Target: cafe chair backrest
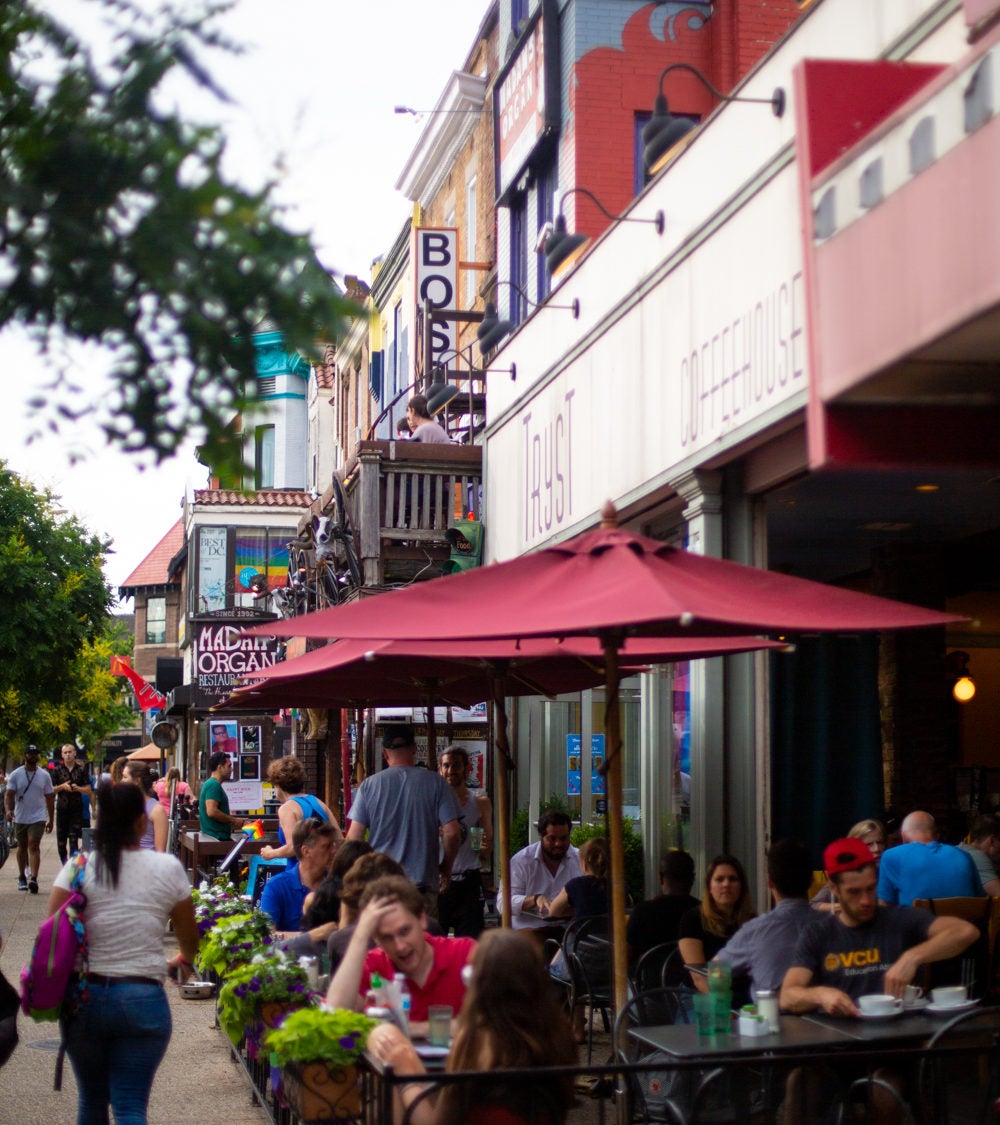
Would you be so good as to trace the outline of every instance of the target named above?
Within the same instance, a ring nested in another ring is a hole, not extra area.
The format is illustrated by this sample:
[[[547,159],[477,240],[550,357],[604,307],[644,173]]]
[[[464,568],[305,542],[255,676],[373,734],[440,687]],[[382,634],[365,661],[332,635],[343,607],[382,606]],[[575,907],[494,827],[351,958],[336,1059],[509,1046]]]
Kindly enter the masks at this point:
[[[979,927],[981,938],[954,962],[943,962],[925,967],[924,987],[931,987],[935,984],[960,983],[968,985],[972,998],[994,998],[1000,995],[997,982],[997,942],[1000,935],[1000,896],[988,897],[961,897],[913,900],[914,907],[925,909],[937,916],[959,917]]]
[[[689,989],[657,987],[633,995],[619,1013],[615,1022],[613,1040],[617,1060],[624,1064],[639,1062],[647,1064],[663,1062],[663,1070],[625,1070],[623,1075],[626,1096],[633,1111],[632,1119],[660,1122],[685,1122],[696,1088],[699,1075],[694,1069],[680,1070],[671,1066],[671,1056],[631,1038],[629,1032],[634,1029],[688,1022],[685,1000],[690,994]]]
[[[980,1121],[996,1120],[989,1111],[995,1108],[1000,1098],[1000,1007],[982,1007],[959,1014],[939,1028],[929,1042],[927,1052],[921,1062],[918,1079],[919,1099],[930,1121],[950,1121],[951,1103],[960,1104],[968,1110],[968,1082],[964,1081],[964,1090],[957,1086],[971,1073],[977,1076],[980,1116],[973,1119]],[[960,1048],[969,1053],[957,1057],[945,1051]]]
[[[668,981],[665,976],[671,957],[679,964],[678,942],[674,941],[659,944],[648,949],[641,955],[636,964],[633,975],[633,983],[637,992],[643,992],[653,988],[662,987],[668,984],[679,983],[679,981]]]

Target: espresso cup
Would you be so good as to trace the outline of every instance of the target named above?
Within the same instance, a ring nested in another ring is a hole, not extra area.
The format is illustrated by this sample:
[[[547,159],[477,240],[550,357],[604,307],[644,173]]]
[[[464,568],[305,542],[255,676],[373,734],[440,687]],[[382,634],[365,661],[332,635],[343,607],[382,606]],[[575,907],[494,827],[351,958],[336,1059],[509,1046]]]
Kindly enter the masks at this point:
[[[923,990],[915,985],[909,985],[905,987],[904,998],[904,1005],[911,1005],[916,1003],[923,998]]]
[[[964,1003],[967,998],[967,990],[965,986],[949,986],[947,987],[939,987],[932,990],[931,995],[932,1002],[939,1007],[951,1007]]]
[[[875,994],[861,997],[858,1001],[858,1006],[863,1014],[872,1016],[879,1015],[888,1015],[902,1007],[902,1000],[888,994]]]

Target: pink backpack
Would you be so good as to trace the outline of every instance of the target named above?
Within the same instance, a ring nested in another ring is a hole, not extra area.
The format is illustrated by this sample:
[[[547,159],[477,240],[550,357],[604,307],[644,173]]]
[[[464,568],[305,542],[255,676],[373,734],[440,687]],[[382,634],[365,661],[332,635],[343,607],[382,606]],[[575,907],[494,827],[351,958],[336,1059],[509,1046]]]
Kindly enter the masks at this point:
[[[72,974],[85,972],[87,952],[84,912],[87,900],[81,892],[87,857],[79,853],[74,859],[75,867],[72,880],[70,897],[59,909],[41,923],[29,961],[21,970],[21,1010],[36,1021],[58,1021],[67,1001],[75,1004],[78,988]]]

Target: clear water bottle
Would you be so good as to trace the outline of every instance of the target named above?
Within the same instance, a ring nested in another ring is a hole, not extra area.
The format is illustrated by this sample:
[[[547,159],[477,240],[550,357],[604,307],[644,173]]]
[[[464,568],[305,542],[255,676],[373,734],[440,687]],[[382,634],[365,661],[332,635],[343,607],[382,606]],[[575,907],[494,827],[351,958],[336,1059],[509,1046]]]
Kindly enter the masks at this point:
[[[402,1025],[401,1030],[409,1037],[409,1030],[411,1003],[411,995],[404,973],[396,973],[394,976],[394,982],[398,989],[400,1001],[400,1021]]]

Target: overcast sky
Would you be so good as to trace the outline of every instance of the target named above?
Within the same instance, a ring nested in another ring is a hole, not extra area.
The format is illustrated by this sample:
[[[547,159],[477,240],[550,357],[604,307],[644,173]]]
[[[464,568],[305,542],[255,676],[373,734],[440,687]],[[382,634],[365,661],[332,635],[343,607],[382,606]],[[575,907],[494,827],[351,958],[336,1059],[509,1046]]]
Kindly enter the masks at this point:
[[[223,122],[228,140],[228,172],[248,186],[255,186],[281,168],[281,201],[289,207],[287,225],[311,232],[324,263],[336,273],[368,278],[371,261],[388,249],[411,207],[393,185],[425,122],[392,112],[397,103],[423,110],[434,106],[452,71],[462,66],[489,0],[439,0],[423,5],[407,0],[376,0],[350,4],[335,0],[239,0],[223,25],[248,49],[240,58],[217,59],[211,70],[236,103],[228,108],[184,92],[183,106],[190,115]],[[38,425],[31,422],[25,402],[50,375],[44,361],[16,331],[0,333],[0,366],[7,391],[0,417],[0,456],[16,471],[63,496],[63,505],[97,533],[115,541],[106,572],[113,585],[121,584],[179,516],[184,489],[205,486],[205,470],[190,455],[142,472],[138,463],[104,447],[99,431],[91,423],[25,444]],[[98,401],[103,387],[100,356],[74,355],[78,375]],[[76,19],[96,6],[96,0],[44,0],[45,8]]]

